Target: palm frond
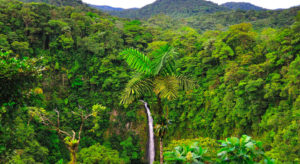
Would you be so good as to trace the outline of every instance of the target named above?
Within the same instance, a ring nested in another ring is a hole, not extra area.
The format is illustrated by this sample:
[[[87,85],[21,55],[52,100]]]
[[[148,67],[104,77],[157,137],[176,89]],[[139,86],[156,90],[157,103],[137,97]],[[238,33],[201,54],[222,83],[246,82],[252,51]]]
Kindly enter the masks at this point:
[[[137,50],[130,48],[121,52],[121,55],[124,55],[124,58],[129,66],[130,66],[130,68],[134,69],[139,72],[145,74],[150,74],[151,72],[150,73],[151,62],[149,58],[142,53]]]
[[[179,83],[180,88],[184,90],[185,91],[187,91],[195,88],[196,86],[196,84],[194,80],[190,79],[185,76],[181,75],[180,75],[176,76],[176,77]]]
[[[166,98],[170,100],[176,98],[178,94],[179,84],[179,82],[175,76],[166,76],[162,77],[160,76],[156,78],[155,77],[154,84],[154,92],[162,98]]]
[[[170,75],[174,75],[176,71],[175,68],[175,61],[173,60],[168,60],[170,61],[166,62],[164,67],[162,68],[161,73],[161,74],[165,76]]]
[[[162,74],[166,75],[170,75],[174,73],[175,71],[175,66],[174,55],[176,55],[176,53],[173,48],[167,45],[162,47],[153,53],[154,54],[154,58],[151,64],[151,71],[153,75],[157,75],[161,73]]]
[[[127,84],[125,89],[124,90],[120,104],[129,104],[133,102],[136,99],[147,93],[152,92],[153,84],[152,80],[148,78],[145,79],[140,76],[135,76],[137,77],[133,77]]]

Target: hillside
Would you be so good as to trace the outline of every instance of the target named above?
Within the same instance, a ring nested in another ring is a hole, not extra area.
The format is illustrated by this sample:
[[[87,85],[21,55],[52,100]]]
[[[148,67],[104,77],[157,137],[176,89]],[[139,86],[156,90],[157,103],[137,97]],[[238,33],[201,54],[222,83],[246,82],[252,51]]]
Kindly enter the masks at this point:
[[[78,6],[83,5],[83,2],[80,0],[21,0],[19,1],[28,2],[41,2],[57,6]]]
[[[300,10],[300,7],[293,7],[289,9],[279,10],[262,10],[258,11],[252,10],[247,11],[243,10],[235,10],[215,13],[203,15],[204,14],[199,14],[190,17],[184,18],[186,24],[202,32],[207,30],[226,29],[231,25],[245,22],[252,23],[254,28],[258,30],[269,27],[276,28],[287,27],[291,25],[295,22],[295,18]]]
[[[129,9],[118,12],[112,11],[114,12],[109,12],[113,15],[121,17],[130,18],[137,18],[142,19],[149,18],[152,16],[159,14],[164,14],[176,17],[185,17],[194,15],[199,14],[215,13],[216,12],[229,10],[228,8],[220,6],[212,2],[207,1],[203,0],[158,0],[153,3],[146,6],[140,9],[136,10]]]
[[[151,18],[151,21],[155,21],[155,19],[161,19],[158,15],[164,15],[169,16],[177,23],[170,23],[173,24],[177,24],[177,26],[186,25],[186,24],[196,29],[201,32],[207,30],[224,29],[228,28],[228,26],[244,22],[248,22],[253,24],[254,28],[258,30],[267,27],[279,28],[293,24],[294,18],[297,14],[300,7],[294,7],[289,9],[279,10],[267,10],[253,5],[249,3],[227,3],[222,5],[218,5],[214,3],[208,1],[202,0],[159,0],[151,4],[150,4],[140,9],[130,9],[119,11],[106,11],[115,16],[127,18],[142,19],[146,20]],[[181,22],[176,20],[181,19]]]
[[[98,9],[104,11],[121,11],[125,9],[122,8],[118,8],[107,6],[95,5],[89,4],[88,6]]]
[[[261,7],[257,6],[256,6],[250,3],[242,2],[228,2],[221,5],[222,6],[235,10],[239,9],[242,10],[265,10],[267,10]]]

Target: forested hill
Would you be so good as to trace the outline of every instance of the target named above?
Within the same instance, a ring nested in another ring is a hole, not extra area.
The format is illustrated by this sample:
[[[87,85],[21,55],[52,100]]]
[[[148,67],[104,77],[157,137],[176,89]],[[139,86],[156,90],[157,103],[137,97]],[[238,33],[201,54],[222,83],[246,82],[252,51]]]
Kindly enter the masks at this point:
[[[224,11],[229,10],[228,8],[221,6],[218,5],[212,2],[203,0],[157,0],[157,1],[142,8],[137,10],[127,9],[129,10],[118,11],[114,11],[110,12],[111,14],[122,17],[131,18],[136,18],[140,19],[149,18],[158,14],[164,14],[177,17],[185,17],[194,15],[199,14],[214,13],[220,11]]]
[[[41,2],[57,6],[78,6],[83,5],[83,2],[80,0],[21,0],[19,1],[28,2]]]
[[[267,10],[261,7],[257,6],[256,6],[250,3],[242,2],[228,2],[221,5],[231,9],[238,10],[236,9],[245,10]]]
[[[184,18],[186,24],[202,32],[206,30],[227,29],[228,26],[240,23],[246,22],[251,23],[256,30],[260,30],[267,27],[278,28],[287,27],[291,25],[295,22],[295,18],[297,14],[300,9],[300,6],[296,7],[293,7],[289,9],[279,10],[262,10],[258,11],[252,10],[247,11],[243,10],[234,10],[203,15],[204,14],[200,14],[186,18]]]
[[[226,29],[228,26],[240,23],[247,22],[252,23],[255,29],[259,30],[266,27],[281,28],[279,27],[289,26],[294,23],[294,18],[297,14],[300,8],[300,7],[294,7],[289,9],[279,10],[263,10],[261,7],[259,11],[258,8],[251,4],[245,3],[228,3],[228,8],[225,3],[225,5],[218,5],[214,3],[208,1],[202,0],[159,0],[151,4],[150,4],[140,9],[131,9],[119,11],[109,11],[110,14],[121,17],[129,18],[142,19],[146,20],[150,18],[152,22],[156,19],[160,20],[164,19],[164,15],[171,17],[164,21],[170,22],[170,20],[176,20],[172,23],[178,25],[178,26],[187,24],[201,32],[207,30]],[[182,21],[176,21],[180,19]]]
[[[119,8],[113,7],[108,6],[96,5],[89,4],[89,6],[100,10],[107,11],[120,11],[125,10],[123,8]]]
[[[257,163],[280,164],[299,163],[300,143],[300,15],[298,7],[289,10],[260,12],[252,11],[229,11],[232,15],[217,15],[223,12],[209,14],[211,20],[202,18],[208,29],[213,29],[214,20],[226,19],[213,30],[201,30],[190,27],[192,23],[197,27],[197,17],[189,17],[180,24],[184,20],[168,16],[153,17],[146,21],[118,18],[86,6],[56,6],[43,3],[25,3],[14,0],[0,0],[0,163],[17,164],[46,164],[85,163],[140,164],[149,163],[147,159],[148,124],[144,106],[139,100],[142,99],[147,102],[154,120],[155,140],[156,154],[155,162],[160,161],[160,154],[165,155],[165,162],[177,162],[183,159],[195,159],[208,164],[231,163]],[[167,158],[175,146],[177,151],[188,150],[197,151],[195,156],[185,152],[180,153],[181,157]],[[267,23],[258,30],[254,29],[262,16],[266,16]],[[229,24],[249,17],[254,17],[252,23]],[[217,140],[224,140],[229,137],[239,137],[226,140],[220,145]],[[180,145],[191,146],[191,149],[181,149]],[[120,104],[125,99],[132,104]],[[160,147],[167,153],[160,153]],[[223,22],[227,27],[222,27]]]

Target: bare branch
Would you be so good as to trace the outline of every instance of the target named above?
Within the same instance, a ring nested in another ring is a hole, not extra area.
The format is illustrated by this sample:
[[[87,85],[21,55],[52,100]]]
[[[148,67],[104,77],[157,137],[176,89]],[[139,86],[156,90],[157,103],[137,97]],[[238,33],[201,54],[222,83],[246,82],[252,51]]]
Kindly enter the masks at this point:
[[[60,129],[56,129],[59,135],[64,134],[70,137],[72,137],[69,133]]]
[[[42,123],[48,126],[52,125],[50,126],[56,127],[52,121],[48,118],[42,114],[41,113],[40,118],[42,121]],[[49,125],[49,124],[50,124],[51,125]]]
[[[73,111],[72,110],[72,114],[79,116],[81,115],[77,113]]]
[[[92,113],[87,115],[83,118],[86,120],[90,117],[94,115]]]
[[[85,115],[84,114],[82,110],[81,115],[81,122],[80,129],[78,134],[79,142],[81,138],[81,134],[82,132],[83,126],[85,122],[89,117],[93,116],[93,113],[92,113]]]
[[[72,130],[73,136],[72,140],[75,140],[76,134],[74,130]]]
[[[82,131],[83,125],[86,119],[85,118],[83,115],[83,110],[81,113],[81,123],[79,132],[78,136],[79,135],[78,137],[80,142],[81,137],[81,133]]]

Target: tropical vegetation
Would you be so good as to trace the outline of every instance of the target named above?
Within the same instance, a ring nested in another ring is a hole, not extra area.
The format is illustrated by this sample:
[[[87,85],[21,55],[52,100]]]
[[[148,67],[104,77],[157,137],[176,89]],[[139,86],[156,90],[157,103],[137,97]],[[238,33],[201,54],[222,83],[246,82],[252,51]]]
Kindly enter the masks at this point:
[[[78,1],[76,5],[57,0],[27,3],[14,0],[0,0],[0,163],[102,163],[147,163],[148,124],[144,106],[138,100],[147,101],[154,119],[154,128],[156,136],[156,162],[160,161],[160,153],[176,151],[181,153],[180,159],[187,162],[193,159],[202,162],[221,163],[236,162],[255,163],[259,162],[294,163],[300,162],[300,143],[299,138],[300,124],[300,14],[297,7],[278,11],[244,11],[234,10],[218,12],[211,11],[204,16],[191,15],[182,20],[172,15],[154,16],[146,20],[138,20],[119,18],[89,7]],[[169,160],[170,156],[165,156],[164,162],[174,162]],[[236,15],[253,20],[247,22]],[[208,23],[219,21],[221,25]],[[232,14],[220,16],[224,12]],[[199,145],[191,145],[196,141]],[[202,27],[196,27],[200,22]]]

